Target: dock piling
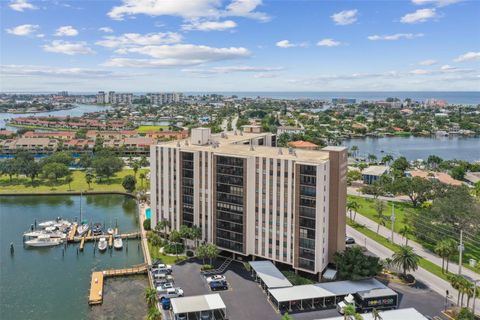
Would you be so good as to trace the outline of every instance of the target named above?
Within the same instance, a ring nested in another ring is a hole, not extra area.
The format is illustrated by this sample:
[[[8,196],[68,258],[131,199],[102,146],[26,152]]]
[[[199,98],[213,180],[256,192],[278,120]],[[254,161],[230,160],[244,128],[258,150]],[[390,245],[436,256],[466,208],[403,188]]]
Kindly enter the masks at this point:
[[[14,245],[12,241],[10,244],[10,251],[11,255],[14,255]]]

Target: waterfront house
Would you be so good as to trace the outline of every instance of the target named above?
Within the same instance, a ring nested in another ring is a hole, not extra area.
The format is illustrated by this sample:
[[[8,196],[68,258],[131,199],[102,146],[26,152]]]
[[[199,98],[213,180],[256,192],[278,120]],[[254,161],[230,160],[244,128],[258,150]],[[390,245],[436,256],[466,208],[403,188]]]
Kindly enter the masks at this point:
[[[365,184],[372,184],[376,181],[383,175],[388,173],[389,169],[389,167],[385,166],[369,166],[362,171],[362,179]]]

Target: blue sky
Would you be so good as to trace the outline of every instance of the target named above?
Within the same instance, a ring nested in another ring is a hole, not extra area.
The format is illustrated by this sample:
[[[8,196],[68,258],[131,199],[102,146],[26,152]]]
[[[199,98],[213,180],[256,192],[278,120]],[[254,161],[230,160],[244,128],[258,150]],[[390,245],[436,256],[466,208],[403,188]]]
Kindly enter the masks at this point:
[[[108,90],[141,92],[152,91],[380,91],[410,90],[480,90],[480,1],[472,0],[331,1],[311,0],[149,0],[63,1],[1,0],[1,91],[89,91]]]

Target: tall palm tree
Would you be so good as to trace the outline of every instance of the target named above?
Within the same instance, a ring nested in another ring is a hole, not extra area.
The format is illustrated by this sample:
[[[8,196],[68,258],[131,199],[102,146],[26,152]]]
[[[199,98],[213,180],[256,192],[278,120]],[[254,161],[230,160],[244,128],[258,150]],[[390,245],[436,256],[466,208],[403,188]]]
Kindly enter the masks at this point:
[[[447,276],[448,281],[449,281],[451,286],[458,292],[457,301],[457,305],[461,304],[460,303],[460,299],[462,282],[464,278],[462,276],[455,274],[451,274]]]
[[[393,156],[389,154],[387,155],[386,155],[382,158],[382,162],[386,164],[388,164],[392,161],[394,160]]]
[[[374,154],[369,154],[367,158],[368,158],[369,162],[375,162],[377,160],[377,156]]]
[[[355,212],[355,216],[357,211],[361,208],[360,207],[359,203],[354,200],[349,200],[347,203],[347,209],[349,213],[350,217],[350,218],[353,222],[355,220],[352,217],[352,212]]]
[[[147,303],[148,306],[151,307],[155,306],[155,305],[157,301],[157,294],[156,289],[152,288],[146,288],[145,293],[145,299]]]
[[[140,181],[141,179],[141,187],[143,190],[143,182],[146,177],[146,176],[145,172],[141,172],[139,175]]]
[[[149,309],[146,320],[161,320],[162,317],[160,311],[155,307],[153,307]]]
[[[445,244],[445,240],[443,240],[439,242],[435,245],[434,252],[442,258],[442,273],[444,272],[445,260],[449,253],[449,250],[446,243]]]
[[[392,256],[392,263],[402,269],[404,277],[406,276],[408,271],[414,271],[418,269],[419,257],[414,251],[413,248],[405,245],[400,247]]]
[[[446,246],[448,249],[448,253],[446,257],[446,273],[450,272],[449,271],[449,266],[450,258],[457,253],[457,244],[455,240],[451,239],[447,239],[445,242]]]
[[[383,320],[378,310],[374,308],[372,310],[372,314],[373,320]]]
[[[354,157],[356,157],[359,150],[358,146],[354,145],[350,148],[350,149],[353,154]]]
[[[405,245],[408,245],[408,234],[409,236],[412,232],[412,228],[408,225],[404,225],[402,229],[398,232],[405,238],[406,242]]]
[[[352,315],[353,317],[356,313],[356,310],[354,305],[352,304],[348,304],[343,308],[344,316],[344,320],[349,320]]]
[[[377,234],[379,233],[380,225],[386,226],[386,217],[383,213],[383,212],[385,208],[385,202],[381,200],[376,200],[375,203],[375,207],[376,213],[375,218],[377,218],[378,219]]]

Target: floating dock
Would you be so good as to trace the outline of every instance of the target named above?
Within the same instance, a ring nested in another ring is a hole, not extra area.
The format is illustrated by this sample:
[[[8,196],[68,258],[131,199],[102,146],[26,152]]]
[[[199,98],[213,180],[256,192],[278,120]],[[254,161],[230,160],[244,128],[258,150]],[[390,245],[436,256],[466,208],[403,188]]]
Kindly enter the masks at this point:
[[[106,235],[100,235],[92,236],[94,235],[80,236],[74,236],[72,239],[70,236],[70,232],[67,238],[68,242],[81,242],[84,237],[84,242],[98,240],[101,238],[105,238],[110,237],[112,236]],[[140,238],[140,232],[131,232],[133,233],[119,234],[118,235],[119,237],[123,239],[133,239]]]
[[[93,272],[91,278],[91,283],[89,299],[89,305],[97,305],[103,303],[103,290],[104,278],[108,277],[123,276],[134,275],[139,274],[143,274],[147,273],[148,269],[146,264],[142,264],[134,267],[121,269],[113,269],[97,272]]]
[[[77,232],[77,226],[79,226],[75,223],[70,230],[68,235],[67,240],[70,242],[74,240],[75,236],[75,235]]]
[[[108,242],[108,244],[109,248],[112,248],[113,244],[113,235],[109,235]]]
[[[81,239],[80,246],[80,251],[83,251],[84,249],[85,240],[85,236],[84,235]]]

